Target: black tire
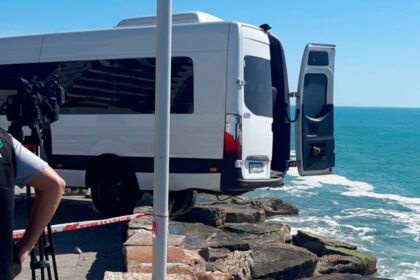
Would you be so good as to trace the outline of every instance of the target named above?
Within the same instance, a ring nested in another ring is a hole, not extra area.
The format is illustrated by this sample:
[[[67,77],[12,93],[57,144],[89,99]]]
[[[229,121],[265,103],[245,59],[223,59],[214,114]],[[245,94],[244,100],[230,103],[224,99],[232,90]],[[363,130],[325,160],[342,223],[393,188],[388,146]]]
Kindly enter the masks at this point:
[[[136,202],[140,197],[137,182],[133,173],[127,171],[119,165],[116,164],[112,165],[105,164],[98,168],[92,175],[90,182],[92,201],[96,209],[101,213],[109,217],[130,214],[132,213]]]
[[[182,191],[174,192],[170,194],[170,215],[172,218],[178,216],[185,214],[191,210],[194,206],[196,201],[197,196],[197,192],[193,190],[184,190]]]

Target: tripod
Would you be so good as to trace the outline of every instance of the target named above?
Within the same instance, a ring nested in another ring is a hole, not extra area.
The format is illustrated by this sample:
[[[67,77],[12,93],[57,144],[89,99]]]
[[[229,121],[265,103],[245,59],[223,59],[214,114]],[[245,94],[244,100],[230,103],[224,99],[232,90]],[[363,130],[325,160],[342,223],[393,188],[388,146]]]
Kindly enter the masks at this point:
[[[32,135],[24,137],[22,125],[21,125],[13,121],[9,127],[8,132],[10,133],[28,149],[45,160],[50,164],[51,162],[51,140],[50,125],[48,124],[44,125],[36,124],[29,126]],[[36,280],[36,270],[40,270],[41,280],[45,280],[45,269],[49,280],[53,280],[52,276],[50,262],[50,256],[51,258],[54,275],[54,279],[58,280],[58,273],[55,255],[55,250],[53,240],[51,225],[49,222],[47,228],[47,233],[43,232],[38,241],[38,258],[35,249],[32,250],[30,254],[30,264],[32,280]],[[32,203],[31,189],[28,184],[26,187],[26,194],[28,209],[28,213],[30,214]],[[46,143],[46,149],[44,149],[44,139]]]

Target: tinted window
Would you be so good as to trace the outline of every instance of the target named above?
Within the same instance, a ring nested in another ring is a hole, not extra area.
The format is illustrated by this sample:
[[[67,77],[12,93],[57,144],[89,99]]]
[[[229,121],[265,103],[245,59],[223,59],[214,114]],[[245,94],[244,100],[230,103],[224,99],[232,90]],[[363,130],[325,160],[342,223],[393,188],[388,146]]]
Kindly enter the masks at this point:
[[[126,59],[117,61],[115,77],[115,94],[112,99],[110,110],[114,113],[154,113],[155,107],[155,58],[143,58],[141,59]],[[171,113],[181,113],[179,114],[193,113],[193,65],[191,59],[183,57],[172,58],[171,100]]]
[[[20,78],[24,79],[30,82],[42,82],[55,79],[56,81],[58,72],[57,63],[40,63],[36,64],[27,64],[5,65],[0,65],[0,105],[2,108],[0,114],[5,114],[3,105],[9,95],[15,95],[18,89],[12,89],[10,85],[11,81]]]
[[[65,104],[60,107],[60,114],[105,114],[110,113],[108,109],[112,98],[115,93],[115,69],[116,62],[111,60],[104,60],[100,61],[90,61],[64,62],[59,64],[59,79],[62,86],[64,87],[66,94]]]
[[[305,109],[305,115],[315,118],[319,116],[326,103],[327,87],[327,77],[322,74],[306,74],[304,81],[304,88],[303,97]]]
[[[245,85],[244,91],[245,99],[245,103],[247,107],[253,114],[263,116],[272,117],[272,91],[271,78],[270,61],[262,58],[250,56],[245,56],[245,63],[244,73]]]
[[[154,113],[155,105],[155,58],[142,58],[140,59],[102,60],[88,61],[78,61],[55,63],[21,64],[17,65],[6,65],[0,66],[0,75],[3,79],[21,77],[29,81],[44,81],[50,79],[58,79],[65,90],[66,94],[65,104],[60,107],[60,114],[111,114]],[[194,112],[194,94],[193,61],[188,57],[173,57],[172,62],[171,99],[171,113],[185,114]],[[1,90],[0,95],[0,100],[6,100],[9,91]],[[0,91],[2,87],[0,78]]]
[[[328,53],[323,51],[310,51],[308,61],[308,65],[319,66],[328,66],[329,62],[328,55]]]

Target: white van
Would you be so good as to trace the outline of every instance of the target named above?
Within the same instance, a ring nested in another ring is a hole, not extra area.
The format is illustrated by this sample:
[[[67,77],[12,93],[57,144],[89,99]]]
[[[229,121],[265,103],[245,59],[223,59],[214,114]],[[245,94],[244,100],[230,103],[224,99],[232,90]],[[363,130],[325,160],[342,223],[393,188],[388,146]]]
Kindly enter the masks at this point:
[[[267,24],[261,27],[235,22],[227,22],[208,14],[194,12],[173,15],[173,36],[171,102],[170,188],[174,211],[182,212],[193,204],[196,191],[226,194],[240,194],[259,187],[280,186],[289,166],[296,164],[301,175],[329,174],[334,164],[333,108],[333,80],[335,45],[308,44],[304,51],[297,95],[296,162],[290,162],[290,110],[288,82],[283,48],[278,38],[268,31]],[[66,102],[60,109],[60,119],[52,125],[53,166],[71,187],[91,187],[94,205],[104,214],[113,215],[131,211],[140,194],[153,191],[155,70],[155,17],[142,17],[122,21],[113,29],[0,38],[0,79],[17,77],[32,81],[57,80],[66,91]],[[15,92],[0,85],[0,101],[4,102],[6,96]],[[8,127],[7,119],[3,115],[1,126]]]

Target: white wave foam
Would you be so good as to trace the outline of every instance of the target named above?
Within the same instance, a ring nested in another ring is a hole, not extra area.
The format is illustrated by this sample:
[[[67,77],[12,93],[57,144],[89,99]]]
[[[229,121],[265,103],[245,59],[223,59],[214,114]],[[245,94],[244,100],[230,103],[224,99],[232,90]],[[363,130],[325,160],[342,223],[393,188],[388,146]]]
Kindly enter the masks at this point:
[[[338,185],[348,188],[340,194],[340,195],[355,197],[366,197],[395,202],[402,206],[413,211],[409,212],[387,210],[381,213],[398,219],[399,222],[405,225],[403,232],[413,235],[415,241],[420,241],[420,225],[418,222],[420,219],[420,198],[400,196],[396,194],[378,193],[374,192],[374,186],[368,183],[360,181],[354,181],[342,176],[333,174],[329,175],[311,176],[300,177],[296,168],[290,168],[288,174],[291,178],[290,183],[282,189],[292,195],[301,196],[299,197],[315,195],[316,193],[308,191],[310,190],[320,188],[326,185]],[[375,211],[370,212],[368,211],[360,210],[358,214],[355,210],[354,215],[368,215],[372,216],[376,215]]]
[[[288,224],[290,227],[291,225],[292,234],[296,234],[298,230],[301,230],[325,236],[328,236],[339,240],[343,240],[347,242],[354,242],[357,240],[361,240],[366,241],[372,243],[374,242],[374,236],[372,235],[375,230],[374,228],[366,227],[357,227],[353,225],[347,224],[341,224],[333,217],[327,216],[319,217],[311,216],[307,217],[301,216],[296,217],[292,216],[282,216],[271,219],[273,221],[277,221]]]
[[[391,268],[387,263],[395,261],[391,260],[388,260],[384,258],[378,258],[378,266],[379,276],[384,277],[391,277],[396,280],[420,280],[420,261],[410,262],[400,262],[395,268]]]

